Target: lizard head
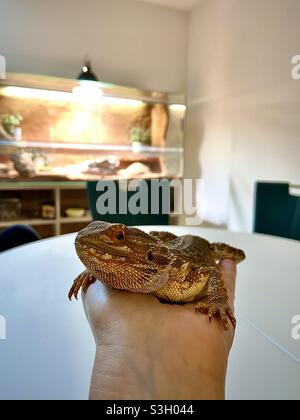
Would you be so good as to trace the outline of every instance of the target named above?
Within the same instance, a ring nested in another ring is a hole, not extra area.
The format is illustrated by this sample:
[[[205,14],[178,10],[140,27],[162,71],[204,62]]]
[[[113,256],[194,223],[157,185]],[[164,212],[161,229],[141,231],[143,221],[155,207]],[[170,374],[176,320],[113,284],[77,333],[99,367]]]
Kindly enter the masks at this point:
[[[167,249],[159,239],[135,228],[128,227],[122,224],[111,224],[107,222],[93,222],[86,228],[77,235],[75,243],[76,250],[79,257],[88,270],[97,278],[102,281],[107,285],[114,288],[143,293],[149,293],[153,292],[164,285],[168,281],[169,275],[169,265],[171,258]]]

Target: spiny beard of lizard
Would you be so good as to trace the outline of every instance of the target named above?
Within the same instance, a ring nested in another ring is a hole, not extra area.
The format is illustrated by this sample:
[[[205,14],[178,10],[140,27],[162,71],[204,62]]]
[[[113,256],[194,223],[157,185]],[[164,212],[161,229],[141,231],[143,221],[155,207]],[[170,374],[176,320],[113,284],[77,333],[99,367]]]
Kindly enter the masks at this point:
[[[161,245],[159,239],[150,236],[138,229],[132,228],[128,228],[122,224],[117,224],[113,225],[106,222],[94,222],[78,234],[75,243],[77,253],[79,257],[88,270],[97,278],[101,279],[107,286],[119,289],[143,293],[151,293],[158,289],[161,284],[165,283],[166,279],[169,274],[169,267],[171,260],[167,247]]]

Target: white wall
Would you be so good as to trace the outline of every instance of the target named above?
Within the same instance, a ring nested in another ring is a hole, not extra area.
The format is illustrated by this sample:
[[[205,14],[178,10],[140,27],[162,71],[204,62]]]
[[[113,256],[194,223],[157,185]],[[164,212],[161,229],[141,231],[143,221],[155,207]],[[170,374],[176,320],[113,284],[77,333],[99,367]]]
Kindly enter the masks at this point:
[[[203,176],[205,189],[204,203],[206,207],[206,219],[217,224],[227,223],[231,230],[251,230],[253,221],[253,194],[254,182],[260,179],[289,181],[300,185],[300,82],[291,79],[291,57],[300,53],[300,0],[205,0],[190,15],[189,37],[188,92],[190,107],[188,120],[187,159],[189,163],[185,175],[189,177]]]
[[[172,92],[184,92],[186,77],[186,56],[188,15],[182,12],[134,0],[53,0],[49,1],[33,0],[0,0],[0,54],[7,58],[7,71],[12,72],[21,72],[36,73],[75,78],[79,73],[84,55],[89,52],[94,64],[94,69],[98,76],[104,81]]]

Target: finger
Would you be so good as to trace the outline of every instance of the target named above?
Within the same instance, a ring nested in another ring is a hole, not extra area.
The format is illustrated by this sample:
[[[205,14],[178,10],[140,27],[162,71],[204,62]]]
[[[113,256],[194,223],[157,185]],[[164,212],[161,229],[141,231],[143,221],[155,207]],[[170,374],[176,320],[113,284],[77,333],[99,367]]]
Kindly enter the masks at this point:
[[[228,292],[229,302],[231,307],[234,308],[235,295],[236,285],[236,281],[237,267],[235,261],[234,261],[230,259],[225,259],[220,261],[220,267],[222,271],[223,272],[225,285]]]

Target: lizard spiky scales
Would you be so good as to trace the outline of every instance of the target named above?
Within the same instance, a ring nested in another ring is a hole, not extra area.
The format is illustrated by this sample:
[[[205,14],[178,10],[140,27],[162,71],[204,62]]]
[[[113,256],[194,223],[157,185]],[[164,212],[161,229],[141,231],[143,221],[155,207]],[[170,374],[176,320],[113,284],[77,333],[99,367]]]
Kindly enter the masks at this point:
[[[176,303],[196,302],[195,312],[208,313],[210,319],[215,316],[220,317],[225,329],[228,329],[228,317],[235,327],[236,322],[233,313],[229,306],[227,291],[224,284],[222,273],[217,261],[224,258],[229,258],[239,262],[245,259],[245,252],[220,243],[211,244],[204,239],[190,235],[178,237],[167,232],[152,232],[148,234],[138,229],[129,227],[122,224],[112,224],[105,222],[94,222],[78,234],[75,243],[77,253],[87,270],[76,279],[69,293],[70,300],[73,296],[77,297],[81,287],[85,293],[89,286],[98,279],[110,287],[139,293],[151,293],[163,300]],[[208,303],[200,302],[203,297],[208,297]]]

